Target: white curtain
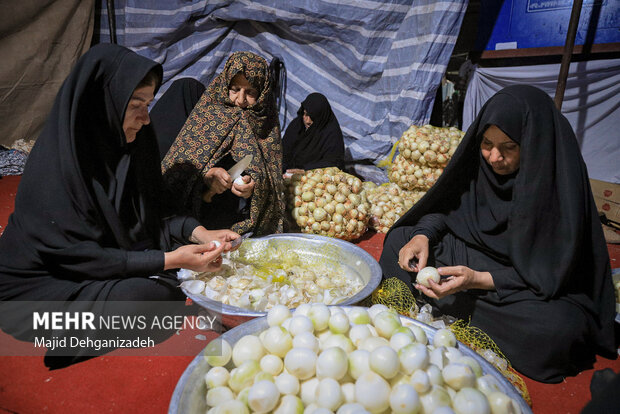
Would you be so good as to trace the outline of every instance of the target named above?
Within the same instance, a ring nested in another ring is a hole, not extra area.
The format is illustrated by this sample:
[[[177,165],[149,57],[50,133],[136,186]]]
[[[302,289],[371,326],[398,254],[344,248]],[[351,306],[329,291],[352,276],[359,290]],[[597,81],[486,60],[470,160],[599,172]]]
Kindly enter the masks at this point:
[[[614,59],[571,63],[568,76],[562,111],[571,124],[579,142],[584,159],[588,168],[590,178],[616,183],[620,183],[620,59]],[[468,87],[464,104],[463,121],[463,130],[467,129],[485,102],[498,91],[507,86],[518,84],[527,84],[535,86],[543,90],[553,98],[556,90],[560,64],[496,68],[476,68]]]

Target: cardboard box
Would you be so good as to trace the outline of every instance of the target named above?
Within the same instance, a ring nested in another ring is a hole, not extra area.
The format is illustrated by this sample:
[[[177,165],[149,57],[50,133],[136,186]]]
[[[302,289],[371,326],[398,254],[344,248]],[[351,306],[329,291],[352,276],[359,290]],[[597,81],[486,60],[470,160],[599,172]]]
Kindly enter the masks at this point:
[[[592,188],[592,192],[594,196],[606,201],[609,201],[620,205],[620,184],[616,184],[598,180],[590,179],[590,183]]]
[[[620,184],[610,183],[598,180],[591,179],[590,181],[595,203],[599,212],[605,214],[606,219],[620,225]]]
[[[594,196],[594,200],[597,207],[599,213],[604,213],[607,219],[615,222],[620,224],[620,204],[612,202],[596,196]]]

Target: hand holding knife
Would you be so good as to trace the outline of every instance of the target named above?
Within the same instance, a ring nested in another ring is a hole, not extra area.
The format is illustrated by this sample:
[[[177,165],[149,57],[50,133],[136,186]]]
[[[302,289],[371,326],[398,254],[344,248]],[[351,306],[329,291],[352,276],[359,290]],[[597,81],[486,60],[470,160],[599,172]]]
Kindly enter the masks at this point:
[[[231,185],[236,179],[240,177],[244,170],[249,166],[254,156],[250,154],[245,156],[245,157],[230,168],[227,172],[230,178]],[[218,193],[214,188],[209,188],[203,195],[202,199],[206,202],[211,202],[213,197]]]
[[[231,242],[231,249],[233,249],[240,245],[244,240],[252,236],[253,234],[253,232],[250,232],[246,233]]]

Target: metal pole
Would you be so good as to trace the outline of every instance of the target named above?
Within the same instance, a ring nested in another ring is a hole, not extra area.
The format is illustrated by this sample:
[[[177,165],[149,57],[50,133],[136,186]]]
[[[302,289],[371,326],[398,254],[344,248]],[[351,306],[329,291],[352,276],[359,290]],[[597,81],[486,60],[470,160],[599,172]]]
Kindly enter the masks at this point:
[[[568,75],[569,67],[573,51],[575,39],[579,21],[582,5],[582,0],[574,0],[564,48],[555,96],[554,99],[555,104],[558,110],[561,110],[566,86],[566,80]]]
[[[108,22],[110,34],[110,40],[112,44],[116,44],[117,42],[116,38],[115,25],[114,0],[107,0]]]

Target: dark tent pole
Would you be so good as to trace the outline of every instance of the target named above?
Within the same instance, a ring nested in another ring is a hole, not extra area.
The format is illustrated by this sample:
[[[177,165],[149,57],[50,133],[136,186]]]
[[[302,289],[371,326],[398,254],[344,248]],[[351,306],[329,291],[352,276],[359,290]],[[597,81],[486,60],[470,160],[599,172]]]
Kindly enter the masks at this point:
[[[582,6],[582,0],[573,0],[573,5],[564,48],[555,96],[554,99],[555,104],[558,110],[561,110],[565,91],[567,78],[577,30]]]
[[[114,1],[112,0],[107,0],[108,22],[110,34],[110,40],[112,44],[116,44],[118,42],[116,41],[115,24]]]

